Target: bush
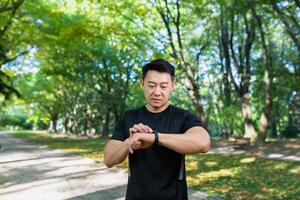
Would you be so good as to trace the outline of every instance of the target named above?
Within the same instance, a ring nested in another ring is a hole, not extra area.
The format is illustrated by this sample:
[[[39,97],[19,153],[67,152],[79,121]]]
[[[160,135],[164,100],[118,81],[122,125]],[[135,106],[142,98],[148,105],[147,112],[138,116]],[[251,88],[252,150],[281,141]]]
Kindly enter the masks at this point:
[[[44,130],[48,128],[48,124],[43,121],[44,120],[39,119],[35,121],[34,124],[34,128],[37,130]]]
[[[298,135],[300,131],[300,130],[297,129],[297,127],[290,123],[286,126],[286,127],[284,131],[282,133],[282,137],[291,138],[296,138]]]
[[[26,117],[22,116],[12,115],[7,115],[9,116],[5,116],[1,119],[0,120],[0,127],[11,128],[31,129],[33,128],[33,125],[29,122],[28,122]]]

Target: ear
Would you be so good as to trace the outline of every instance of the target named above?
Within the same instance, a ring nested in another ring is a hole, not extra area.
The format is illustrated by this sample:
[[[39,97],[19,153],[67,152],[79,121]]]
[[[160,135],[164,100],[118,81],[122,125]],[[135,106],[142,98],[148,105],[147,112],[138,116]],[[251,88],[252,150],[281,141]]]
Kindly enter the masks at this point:
[[[142,79],[140,82],[140,87],[143,88],[144,84],[144,80]]]

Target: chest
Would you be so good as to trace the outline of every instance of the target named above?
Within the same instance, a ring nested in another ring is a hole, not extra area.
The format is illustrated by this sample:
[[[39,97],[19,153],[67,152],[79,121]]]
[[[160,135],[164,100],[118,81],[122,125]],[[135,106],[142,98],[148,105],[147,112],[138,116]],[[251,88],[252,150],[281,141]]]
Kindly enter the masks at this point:
[[[138,113],[138,114],[132,116],[130,121],[128,120],[125,126],[126,126],[126,130],[129,130],[134,124],[138,124],[141,123],[145,125],[147,125],[154,130],[155,130],[162,133],[180,133],[183,122],[182,116],[179,116],[175,114],[161,115],[153,115],[155,116],[143,115],[142,113]]]

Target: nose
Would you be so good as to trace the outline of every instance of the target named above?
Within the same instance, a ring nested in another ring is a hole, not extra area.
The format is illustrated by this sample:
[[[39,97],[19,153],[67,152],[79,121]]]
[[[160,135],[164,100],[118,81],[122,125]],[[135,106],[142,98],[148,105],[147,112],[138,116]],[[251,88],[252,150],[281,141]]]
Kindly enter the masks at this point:
[[[161,90],[159,86],[158,86],[156,87],[155,88],[155,89],[153,93],[155,96],[160,96],[161,94]]]

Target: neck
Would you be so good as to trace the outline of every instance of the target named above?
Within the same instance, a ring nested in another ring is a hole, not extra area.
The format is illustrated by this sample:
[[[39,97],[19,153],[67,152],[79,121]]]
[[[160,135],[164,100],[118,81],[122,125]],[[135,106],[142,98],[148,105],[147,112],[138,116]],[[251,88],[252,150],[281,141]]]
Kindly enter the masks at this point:
[[[158,113],[164,111],[169,105],[169,103],[168,103],[163,106],[158,108],[154,107],[149,104],[146,104],[146,106],[147,110],[153,113]]]

